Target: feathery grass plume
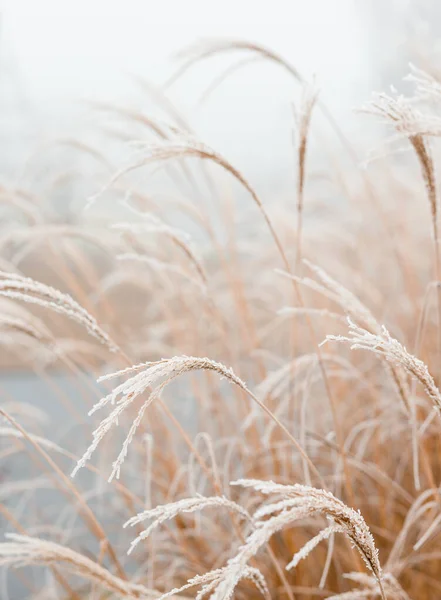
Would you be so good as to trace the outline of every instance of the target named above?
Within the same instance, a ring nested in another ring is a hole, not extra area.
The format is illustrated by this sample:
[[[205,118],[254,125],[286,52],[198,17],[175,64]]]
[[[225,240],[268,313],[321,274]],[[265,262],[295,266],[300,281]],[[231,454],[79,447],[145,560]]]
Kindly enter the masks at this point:
[[[196,597],[198,600],[202,600],[207,594],[211,592],[213,585],[216,585],[222,572],[222,569],[216,569],[204,574],[195,576],[189,579],[184,585],[162,594],[158,600],[164,600],[176,594],[180,594],[181,592],[197,586],[202,586]]]
[[[359,326],[348,317],[349,331],[349,337],[341,336],[328,335],[322,344],[331,341],[343,342],[350,344],[351,349],[361,349],[370,351],[384,358],[393,365],[402,368],[414,378],[420,382],[428,396],[429,396],[438,412],[441,412],[441,393],[427,367],[425,363],[416,357],[409,353],[406,349],[399,341],[392,337],[384,325],[383,325],[379,334],[374,334]]]
[[[317,101],[318,95],[318,90],[313,86],[304,86],[301,103],[298,113],[294,108],[294,114],[296,123],[298,140],[297,143],[297,230],[296,241],[297,245],[296,256],[296,261],[298,265],[302,256],[302,240],[303,218],[304,189],[305,185],[306,161],[308,139],[313,109]]]
[[[318,544],[322,541],[327,539],[331,536],[336,533],[345,533],[345,529],[340,526],[332,525],[322,530],[313,538],[302,547],[293,557],[290,563],[286,564],[286,569],[289,570],[296,567],[301,560],[305,559]]]
[[[233,512],[243,519],[247,520],[251,522],[251,517],[245,509],[236,503],[223,496],[205,497],[198,495],[195,497],[182,499],[175,502],[159,506],[142,512],[128,520],[124,525],[124,527],[137,525],[147,520],[152,519],[152,523],[132,542],[127,554],[130,554],[137,545],[148,537],[152,531],[168,520],[170,520],[183,513],[191,513],[205,509],[215,507],[226,508]]]
[[[350,508],[328,491],[298,484],[292,485],[277,484],[271,481],[251,480],[238,480],[230,484],[253,489],[267,495],[281,495],[283,499],[275,503],[263,505],[252,515],[256,527],[247,538],[234,557],[229,559],[213,592],[213,600],[229,600],[233,595],[243,569],[247,567],[249,562],[269,540],[274,534],[296,521],[321,515],[332,519],[338,531],[342,530],[355,546],[377,582],[381,591],[382,599],[386,598],[382,585],[382,576],[378,553],[373,537],[361,514]]]
[[[66,570],[96,584],[101,588],[109,592],[118,594],[122,598],[131,598],[147,600],[159,596],[158,592],[148,589],[142,585],[125,581],[114,575],[96,562],[85,556],[67,547],[45,540],[17,534],[5,534],[9,542],[0,543],[0,564],[6,566],[14,566],[37,565],[46,566],[55,564],[63,564]]]
[[[435,170],[435,166],[429,142],[426,138],[430,135],[441,135],[441,120],[437,117],[435,124],[432,119],[425,118],[402,95],[395,99],[385,94],[380,94],[373,100],[369,106],[365,107],[365,111],[382,117],[393,124],[398,133],[406,137],[413,148],[419,162],[425,186],[430,207],[434,248],[434,261],[435,279],[438,283],[441,279],[438,214],[439,210],[439,203]],[[441,358],[441,291],[438,284],[437,304],[438,320],[438,332],[437,363]]]
[[[416,92],[417,96],[424,100],[431,98],[437,100],[441,100],[441,83],[432,75],[424,70],[417,68],[414,64],[409,64],[410,72],[404,79],[411,82],[416,85]]]
[[[189,579],[185,585],[174,589],[160,596],[159,600],[164,600],[189,588],[203,585],[196,595],[194,600],[201,600],[209,594],[213,592],[220,583],[225,569],[215,569],[205,574],[196,576]],[[238,585],[241,580],[249,580],[253,583],[265,600],[271,600],[271,595],[264,577],[258,569],[253,567],[247,566],[242,572],[237,581]]]
[[[292,506],[306,511],[309,516],[324,515],[333,520],[337,527],[342,527],[360,553],[367,567],[373,574],[377,580],[381,580],[381,569],[373,536],[359,511],[358,512],[346,505],[329,491],[299,484],[289,485],[279,484],[272,481],[267,481],[248,479],[241,479],[230,483],[233,485],[252,489],[265,495],[280,495],[284,499],[280,502],[265,504],[253,514],[253,518],[260,522],[262,518],[285,510]]]
[[[109,404],[116,406],[107,418],[103,420],[93,434],[93,441],[73,471],[72,476],[88,461],[106,434],[117,424],[120,417],[136,398],[146,391],[146,389],[157,384],[151,393],[142,405],[130,428],[120,453],[113,465],[109,481],[119,476],[121,466],[127,454],[128,448],[147,408],[158,398],[166,386],[177,377],[184,373],[199,370],[213,371],[235,384],[249,394],[247,386],[233,371],[222,364],[206,358],[200,358],[189,356],[181,356],[154,362],[142,363],[99,378],[99,382],[140,371],[115,388],[112,392],[100,400],[90,411],[89,415]]]
[[[113,352],[117,351],[118,347],[102,329],[94,318],[70,296],[52,287],[17,274],[11,273],[0,272],[0,296],[11,299],[15,299],[40,306],[49,309],[66,316],[82,326],[94,337],[109,348]]]
[[[178,356],[173,358],[152,362],[142,363],[99,378],[98,382],[104,381],[141,370],[138,374],[133,376],[118,386],[109,394],[101,399],[89,412],[89,416],[109,403],[116,406],[108,417],[104,418],[93,434],[93,441],[77,464],[71,475],[73,477],[85,465],[108,432],[117,425],[120,417],[136,398],[144,392],[148,387],[156,385],[151,393],[142,405],[130,428],[120,453],[114,462],[109,482],[115,477],[119,478],[121,466],[125,459],[130,444],[142,420],[144,413],[151,404],[160,397],[162,392],[167,385],[177,377],[184,373],[199,370],[214,371],[239,387],[267,414],[288,437],[318,478],[322,482],[320,474],[304,450],[290,432],[265,405],[250,391],[245,382],[235,375],[231,368],[210,359],[188,356]]]
[[[420,91],[417,87],[417,96],[409,98],[402,95],[391,96],[385,93],[377,93],[373,94],[372,100],[361,107],[360,112],[379,117],[382,123],[392,125],[398,134],[387,141],[393,142],[403,138],[407,138],[418,154],[417,150],[414,146],[414,142],[413,137],[418,136],[423,138],[428,137],[436,137],[440,135],[439,128],[441,122],[438,117],[429,115],[416,108],[416,100],[420,99]]]
[[[436,253],[438,256],[438,225],[437,221],[438,213],[438,204],[435,173],[435,169],[430,147],[425,137],[421,132],[421,127],[420,123],[423,118],[419,112],[402,96],[394,98],[386,94],[377,94],[371,102],[363,108],[364,112],[382,117],[385,121],[393,124],[397,132],[407,137],[415,152],[419,161],[423,177],[426,187],[431,211],[433,232],[436,248]]]

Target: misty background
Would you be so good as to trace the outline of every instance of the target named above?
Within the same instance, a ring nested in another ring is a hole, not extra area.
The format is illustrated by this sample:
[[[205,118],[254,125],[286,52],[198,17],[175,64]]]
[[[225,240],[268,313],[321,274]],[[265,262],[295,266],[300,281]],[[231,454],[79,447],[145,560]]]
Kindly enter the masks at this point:
[[[441,3],[435,0],[279,0],[268,2],[237,1],[134,1],[78,0],[74,3],[57,0],[4,0],[0,7],[0,185],[23,187],[44,198],[53,192],[57,175],[76,171],[75,184],[80,176],[82,185],[61,185],[62,192],[55,196],[60,214],[66,204],[83,207],[89,194],[100,188],[95,180],[83,182],[91,169],[90,158],[55,142],[65,139],[76,140],[109,153],[118,168],[123,158],[109,141],[108,130],[122,131],[114,115],[97,111],[92,102],[128,108],[160,118],[168,118],[142,86],[146,81],[165,94],[190,123],[200,138],[217,150],[242,171],[267,202],[295,189],[293,138],[294,120],[293,105],[298,105],[301,87],[278,66],[264,61],[252,61],[234,71],[206,98],[205,93],[224,71],[245,57],[238,52],[203,60],[172,85],[165,85],[181,63],[175,53],[201,38],[242,38],[267,46],[294,65],[309,82],[315,79],[322,100],[363,159],[369,148],[377,146],[379,125],[357,111],[374,91],[388,90],[391,85],[405,93],[409,61],[424,69],[440,55]],[[72,382],[62,374],[49,385],[35,374],[3,368],[0,376],[1,399],[18,398],[50,414],[57,427],[53,438],[82,447],[87,444],[87,432],[74,431],[57,399],[57,394],[75,397]],[[307,173],[319,170],[324,146],[340,158],[341,145],[320,114],[314,114],[314,132],[317,122],[328,135],[313,140]],[[92,387],[77,411],[83,413],[99,390]],[[45,262],[38,256],[29,270],[37,280]],[[9,589],[16,599],[21,591],[15,579]],[[189,402],[184,424],[190,425],[192,406]],[[0,231],[10,233],[8,220],[4,220]],[[21,499],[22,511],[27,510],[28,496]],[[116,209],[114,204],[108,203],[104,212]],[[0,583],[6,589],[6,576]]]
[[[373,133],[372,121],[354,111],[368,100],[373,90],[387,90],[392,83],[398,90],[407,90],[402,80],[407,73],[409,60],[423,67],[429,47],[431,59],[439,53],[438,26],[441,8],[438,2],[419,0],[371,1],[341,0],[277,1],[269,3],[227,1],[220,3],[198,1],[174,2],[82,0],[75,3],[46,0],[41,2],[5,0],[0,11],[0,110],[1,176],[18,182],[31,177],[34,185],[59,155],[41,150],[58,138],[87,139],[96,123],[96,116],[88,101],[103,101],[153,114],[158,111],[139,83],[139,78],[161,88],[180,65],[176,53],[198,39],[225,37],[248,39],[269,47],[289,61],[310,81],[314,77],[322,99],[347,135],[362,145]],[[261,190],[276,194],[292,184],[293,173],[292,160],[293,103],[298,100],[299,87],[281,68],[264,61],[253,61],[232,72],[211,95],[201,103],[201,98],[212,82],[231,65],[245,59],[239,52],[202,61],[164,92],[186,117],[202,140],[216,148],[248,175]],[[338,143],[331,136],[328,143]]]

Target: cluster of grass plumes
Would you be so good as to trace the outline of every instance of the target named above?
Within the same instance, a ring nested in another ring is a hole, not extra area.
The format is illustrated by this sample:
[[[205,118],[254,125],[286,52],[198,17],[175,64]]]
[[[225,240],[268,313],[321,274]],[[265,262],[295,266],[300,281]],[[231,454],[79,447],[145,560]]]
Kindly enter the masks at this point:
[[[345,152],[353,158],[352,142],[335,123],[316,91],[295,68],[269,49],[238,40],[217,40],[189,48],[171,84],[199,61],[217,55],[245,55],[209,87],[210,94],[232,70],[254,60],[267,60],[288,75],[300,92],[296,110],[294,158],[296,182],[286,203],[256,192],[251,173],[243,173],[228,158],[199,139],[162,90],[141,82],[143,91],[164,113],[162,118],[103,103],[93,108],[105,116],[109,145],[98,149],[78,140],[67,143],[91,168],[77,175],[78,189],[85,189],[83,209],[70,222],[60,223],[48,192],[41,199],[37,190],[2,184],[0,201],[5,217],[0,229],[0,344],[2,365],[31,371],[36,391],[25,402],[11,386],[1,390],[0,425],[0,518],[6,537],[0,542],[1,596],[51,599],[188,598],[292,600],[331,599],[427,600],[441,596],[441,419],[440,363],[441,335],[438,220],[437,138],[441,130],[441,81],[412,67],[413,98],[377,95],[364,110],[394,127],[392,142],[402,141],[416,156],[382,156],[366,171],[353,162],[349,173],[339,163],[339,152],[329,155],[327,175],[317,174],[310,154],[316,112],[324,112]],[[111,148],[133,137],[127,164],[114,164]],[[157,173],[171,183],[159,191],[151,182]],[[52,172],[54,193],[67,174]],[[330,201],[322,220],[323,188]],[[108,129],[113,116],[120,129]],[[117,204],[114,219],[107,207]]]

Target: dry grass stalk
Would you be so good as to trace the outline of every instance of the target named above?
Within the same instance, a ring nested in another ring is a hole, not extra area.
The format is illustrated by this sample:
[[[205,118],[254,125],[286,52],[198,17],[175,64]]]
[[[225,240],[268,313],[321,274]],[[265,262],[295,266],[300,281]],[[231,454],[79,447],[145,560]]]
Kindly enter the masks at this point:
[[[149,215],[137,212],[138,216],[143,217],[146,223],[116,223],[112,228],[123,232],[127,231],[136,235],[148,233],[155,233],[171,239],[174,244],[181,249],[195,269],[205,286],[207,283],[207,277],[203,267],[201,261],[192,247],[190,242],[191,238],[184,231],[168,225],[153,215]]]
[[[94,438],[92,443],[73,471],[72,476],[88,461],[106,434],[117,424],[120,417],[135,399],[146,391],[151,386],[156,386],[141,407],[131,426],[120,453],[113,465],[109,481],[115,477],[119,477],[121,466],[127,454],[128,448],[141,422],[146,410],[160,395],[166,386],[177,377],[184,373],[199,370],[206,370],[215,372],[249,393],[249,391],[245,383],[230,369],[221,364],[206,358],[189,357],[185,356],[132,366],[117,372],[101,377],[98,381],[105,381],[140,371],[115,388],[112,392],[100,400],[90,411],[89,415],[101,409],[108,404],[116,405],[108,417],[103,420],[94,432]]]
[[[407,137],[414,150],[419,161],[426,188],[431,211],[433,232],[436,248],[438,254],[438,203],[434,163],[429,145],[421,131],[421,121],[424,119],[419,111],[418,111],[402,96],[394,98],[385,94],[378,94],[364,110],[370,113],[381,117],[387,122],[392,123],[396,130],[401,134]]]
[[[213,593],[221,582],[225,569],[217,569],[203,575],[199,575],[189,579],[187,583],[179,588],[174,589],[162,595],[158,600],[163,600],[188,589],[197,586],[202,586],[194,599],[201,600],[209,594],[213,597]],[[244,568],[237,580],[236,585],[242,580],[251,580],[260,593],[266,600],[270,600],[271,596],[265,580],[259,570],[249,566]]]
[[[299,110],[299,112],[294,111],[295,121],[296,119],[297,135],[298,138],[297,145],[297,232],[296,236],[297,240],[296,260],[298,265],[302,257],[302,238],[303,216],[304,193],[308,139],[310,132],[310,127],[313,110],[318,98],[318,91],[312,86],[305,86]]]
[[[95,583],[101,588],[109,592],[118,594],[121,598],[140,599],[145,600],[158,597],[158,593],[153,590],[149,590],[142,585],[128,582],[121,579],[112,574],[106,569],[89,558],[66,547],[49,541],[16,534],[7,534],[8,542],[0,543],[0,564],[6,566],[15,566],[36,565],[49,566],[55,563],[63,564],[67,570],[87,580]]]
[[[208,508],[226,508],[233,513],[237,514],[240,518],[251,521],[251,517],[245,509],[236,503],[223,496],[205,497],[196,495],[196,497],[183,499],[176,502],[157,507],[145,511],[128,520],[123,527],[138,525],[148,519],[153,519],[152,523],[132,542],[128,552],[130,554],[133,550],[141,541],[146,539],[152,532],[155,529],[167,520],[174,519],[177,515],[191,513]]]
[[[386,598],[383,591],[381,569],[374,540],[361,514],[348,507],[329,492],[308,486],[298,485],[288,486],[274,483],[270,481],[246,480],[238,480],[231,485],[252,488],[266,495],[282,495],[283,501],[264,505],[253,514],[255,529],[247,538],[235,556],[229,560],[220,578],[213,591],[213,598],[227,600],[233,596],[235,588],[241,577],[242,571],[247,568],[249,562],[269,540],[274,534],[296,521],[324,514],[336,523],[335,531],[344,531],[359,552],[368,568],[373,574],[381,590],[382,598]],[[300,559],[319,542],[320,538],[302,552],[300,550]],[[287,568],[297,564],[299,559],[297,554]]]
[[[219,38],[217,39],[209,39],[194,43],[180,52],[178,56],[184,59],[184,64],[176,72],[173,77],[168,80],[164,87],[168,87],[184,74],[187,70],[200,60],[208,58],[216,55],[222,53],[234,51],[244,51],[255,55],[265,60],[268,60],[280,65],[292,76],[301,83],[302,78],[298,70],[271,49],[264,46],[247,40],[230,38],[231,39]]]
[[[403,368],[407,372],[413,377],[420,382],[428,396],[432,401],[435,408],[440,412],[441,410],[441,393],[427,367],[424,362],[419,359],[408,352],[404,346],[397,340],[391,336],[385,326],[382,327],[380,334],[374,334],[357,325],[348,317],[349,331],[349,337],[341,336],[328,335],[324,343],[328,341],[346,342],[350,344],[351,349],[361,349],[370,351],[385,359],[393,365]]]
[[[258,207],[266,223],[281,256],[285,267],[289,269],[289,264],[286,257],[285,252],[272,223],[265,209],[261,200],[254,189],[241,172],[236,169],[227,159],[207,145],[196,139],[191,137],[185,138],[159,144],[148,145],[140,143],[140,158],[135,160],[132,164],[116,173],[115,175],[97,195],[90,198],[89,205],[109,189],[123,176],[133,171],[152,163],[161,162],[189,157],[193,157],[212,162],[218,165],[228,172],[247,190]]]
[[[66,316],[82,326],[94,337],[109,348],[113,352],[117,351],[117,346],[102,329],[94,318],[71,297],[54,288],[26,277],[12,273],[0,272],[0,296],[10,299],[15,299],[40,306]]]
[[[179,376],[187,372],[202,370],[215,372],[240,388],[265,412],[288,437],[321,482],[319,473],[303,449],[289,431],[274,415],[248,388],[244,381],[234,374],[231,368],[210,359],[187,356],[181,356],[149,363],[145,363],[128,367],[120,371],[102,377],[97,381],[104,381],[139,371],[141,371],[116,387],[111,393],[104,397],[89,411],[89,415],[101,409],[108,404],[116,405],[108,417],[104,418],[98,427],[93,433],[93,441],[73,471],[72,478],[85,465],[108,432],[118,424],[120,417],[133,402],[139,396],[152,386],[156,386],[142,405],[133,421],[120,453],[114,462],[109,482],[115,477],[119,478],[121,467],[127,454],[129,446],[139,426],[148,407],[158,399],[167,385]]]

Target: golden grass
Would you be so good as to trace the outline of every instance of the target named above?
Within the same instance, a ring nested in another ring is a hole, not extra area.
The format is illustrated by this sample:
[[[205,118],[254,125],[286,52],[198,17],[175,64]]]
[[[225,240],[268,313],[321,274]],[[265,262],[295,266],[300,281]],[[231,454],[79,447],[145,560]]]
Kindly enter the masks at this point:
[[[194,135],[163,93],[147,88],[169,117],[169,124],[132,110],[100,103],[96,108],[139,130],[133,158],[108,178],[112,160],[105,151],[71,139],[68,145],[106,168],[79,173],[96,190],[74,222],[59,224],[48,199],[30,189],[1,186],[0,201],[6,212],[0,238],[0,339],[4,365],[16,365],[58,390],[66,423],[51,422],[51,411],[22,401],[19,395],[2,399],[0,507],[7,537],[0,545],[0,565],[23,568],[12,573],[28,598],[190,598],[342,599],[425,600],[441,596],[440,390],[441,320],[436,137],[440,136],[441,82],[413,67],[410,79],[416,87],[412,98],[377,95],[363,110],[395,127],[392,142],[406,142],[411,152],[400,161],[392,154],[377,161],[368,171],[340,165],[338,151],[328,156],[329,171],[321,183],[330,201],[324,217],[309,149],[316,111],[324,112],[345,152],[354,153],[347,137],[297,70],[268,49],[244,41],[216,41],[189,49],[171,84],[199,60],[234,51],[279,65],[304,90],[296,111],[295,186],[287,203],[258,195],[249,177]],[[163,166],[174,190],[158,196],[141,176]],[[56,387],[59,373],[70,379],[70,397]],[[48,567],[48,578],[30,578],[32,566]],[[117,202],[125,217],[109,218],[108,205]],[[234,206],[231,195],[244,193],[241,204]],[[72,436],[58,439],[67,423]],[[91,372],[100,387],[90,385]]]

